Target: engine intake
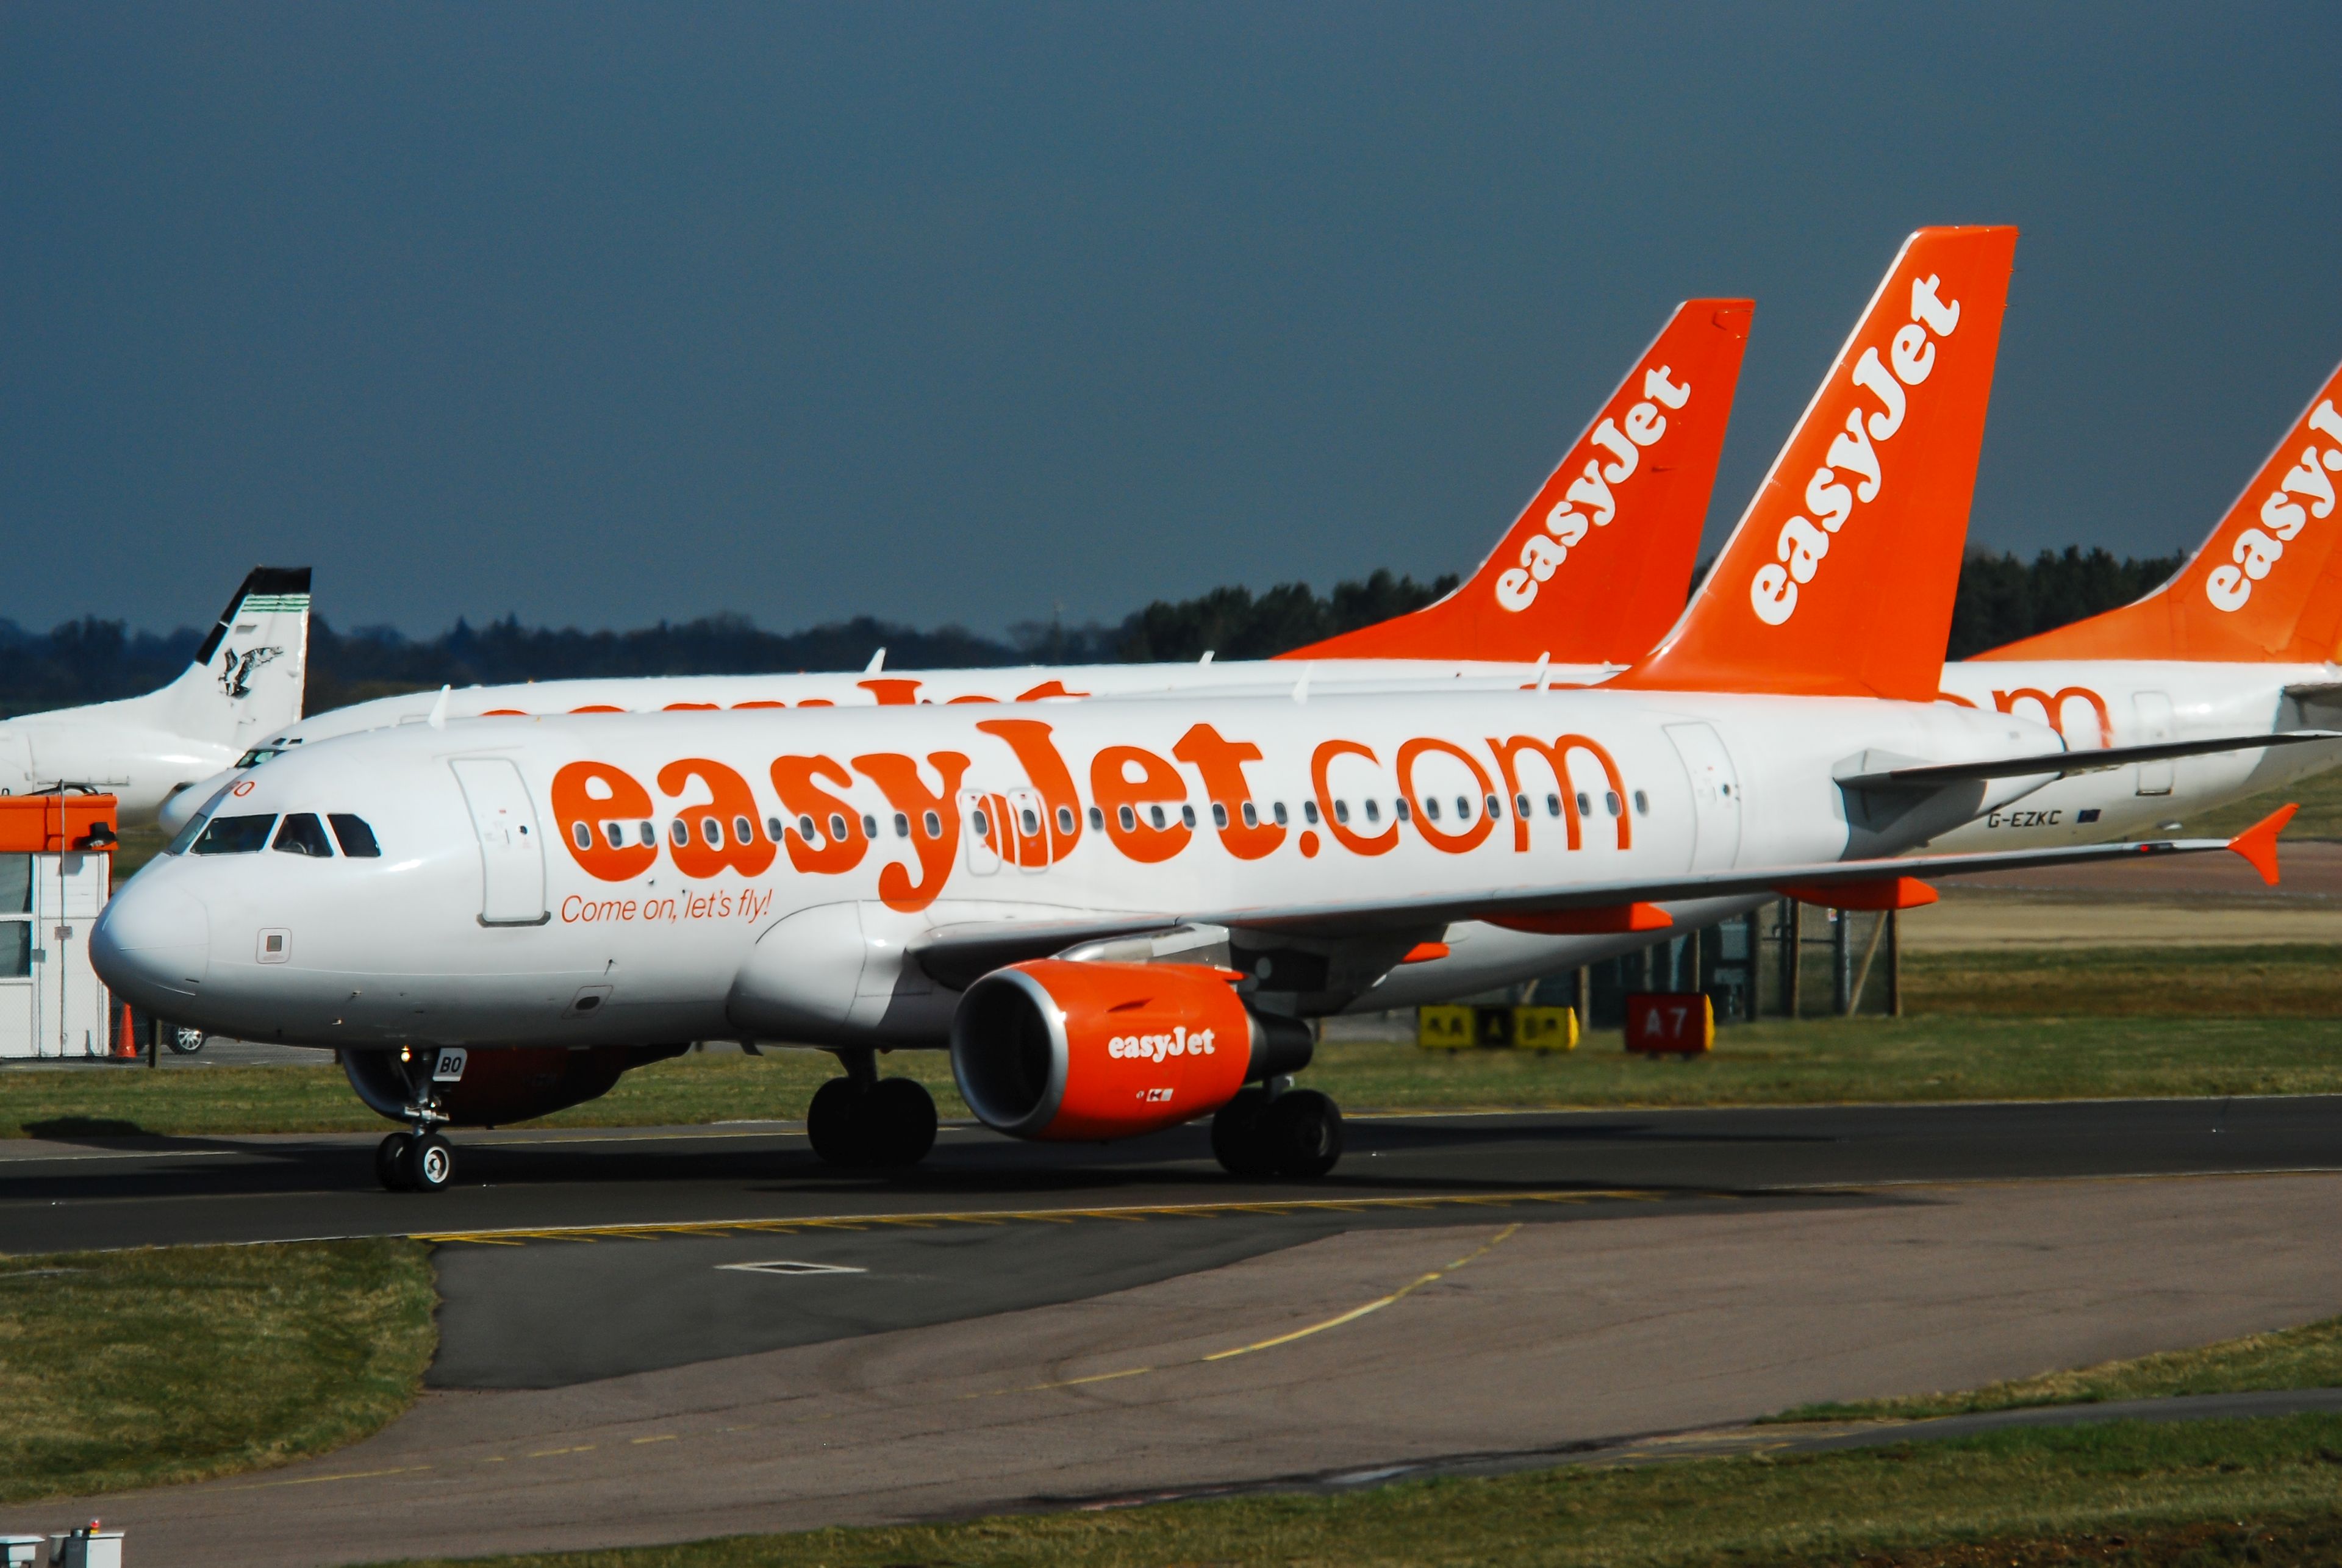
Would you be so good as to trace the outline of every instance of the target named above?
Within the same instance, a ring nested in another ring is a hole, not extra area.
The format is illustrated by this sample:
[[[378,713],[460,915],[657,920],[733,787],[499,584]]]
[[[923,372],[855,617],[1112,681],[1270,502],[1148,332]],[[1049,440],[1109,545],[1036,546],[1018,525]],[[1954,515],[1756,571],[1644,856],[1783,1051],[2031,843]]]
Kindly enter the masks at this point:
[[[1095,963],[1049,959],[1017,964],[991,973],[971,984],[957,1008],[951,1030],[951,1058],[960,1094],[981,1121],[999,1131],[1029,1139],[1100,1141],[1136,1135],[1208,1114],[1228,1102],[1246,1083],[1306,1066],[1313,1045],[1308,1028],[1294,1020],[1264,1018],[1249,1012],[1237,994],[1234,971],[1196,964]]]

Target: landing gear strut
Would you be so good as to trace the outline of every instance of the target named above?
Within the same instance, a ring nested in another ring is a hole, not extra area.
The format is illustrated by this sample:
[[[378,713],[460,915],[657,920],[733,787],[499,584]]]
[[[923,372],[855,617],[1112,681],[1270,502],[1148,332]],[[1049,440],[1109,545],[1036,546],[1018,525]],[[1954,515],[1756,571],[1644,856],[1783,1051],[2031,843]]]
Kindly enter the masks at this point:
[[[936,1134],[936,1112],[927,1090],[912,1079],[877,1077],[874,1052],[863,1047],[838,1052],[848,1075],[825,1083],[811,1101],[806,1120],[808,1137],[816,1154],[826,1163],[845,1168],[902,1170],[916,1165],[931,1149]]]
[[[1211,1137],[1215,1156],[1231,1174],[1257,1177],[1276,1174],[1310,1179],[1325,1175],[1339,1162],[1343,1148],[1342,1117],[1334,1101],[1317,1091],[1286,1087],[1289,1081],[1279,1079],[1267,1085],[1244,1089],[1214,1116]]]
[[[451,1183],[455,1168],[452,1144],[435,1127],[448,1120],[440,1104],[431,1075],[436,1061],[436,1052],[413,1053],[402,1048],[399,1067],[408,1087],[409,1099],[402,1113],[412,1124],[409,1130],[386,1135],[377,1146],[375,1161],[376,1177],[385,1190],[437,1193]]]

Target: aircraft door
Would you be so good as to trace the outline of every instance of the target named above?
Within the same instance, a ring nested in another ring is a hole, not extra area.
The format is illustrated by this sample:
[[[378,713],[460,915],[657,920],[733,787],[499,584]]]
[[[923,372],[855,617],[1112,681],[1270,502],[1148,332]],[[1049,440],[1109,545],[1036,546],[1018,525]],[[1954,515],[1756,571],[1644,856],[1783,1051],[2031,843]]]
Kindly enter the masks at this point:
[[[484,888],[480,923],[485,925],[541,925],[549,918],[545,901],[545,875],[542,844],[531,799],[517,766],[505,758],[460,758],[450,764],[470,809],[483,859]]]
[[[1736,862],[1741,833],[1740,790],[1729,755],[1715,729],[1705,724],[1679,724],[1666,726],[1666,732],[1684,764],[1691,788],[1695,834],[1689,869],[1696,871],[1727,869]]]
[[[2173,704],[2167,694],[2157,692],[2140,692],[2134,694],[2133,704],[2138,729],[2137,744],[2167,744],[2176,738]],[[2143,796],[2168,795],[2173,792],[2175,774],[2173,760],[2137,764],[2137,794]]]

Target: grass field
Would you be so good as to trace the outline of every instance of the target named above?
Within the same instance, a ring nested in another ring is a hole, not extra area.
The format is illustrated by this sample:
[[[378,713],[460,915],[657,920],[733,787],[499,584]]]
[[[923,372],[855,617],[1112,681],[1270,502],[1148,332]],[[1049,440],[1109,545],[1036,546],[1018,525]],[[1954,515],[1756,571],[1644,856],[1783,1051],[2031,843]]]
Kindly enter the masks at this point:
[[[2297,803],[2301,809],[2287,830],[2286,837],[2295,840],[2342,838],[2342,769],[2336,769],[2184,819],[2183,831],[2191,835],[2216,836],[2237,833],[2287,802]]]
[[[971,1523],[736,1538],[679,1547],[473,1560],[481,1568],[866,1568],[914,1564],[1146,1567],[1175,1564],[1530,1564],[1624,1568],[1947,1568],[1952,1564],[2077,1563],[2329,1564],[2342,1559],[2342,1417],[2306,1416],[2254,1422],[2087,1427],[1801,1456],[1681,1462],[1627,1468],[1571,1467],[1491,1478],[1403,1483],[1332,1497],[1250,1497],[977,1521]]]
[[[184,1481],[266,1467],[356,1441],[400,1413],[413,1399],[435,1344],[435,1297],[425,1248],[413,1242],[377,1240],[263,1246],[183,1248],[0,1258],[0,1502]]]
[[[1910,1420],[2025,1407],[2240,1392],[2342,1386],[2342,1319],[2328,1320],[2191,1349],[2002,1382],[1962,1393],[1917,1394],[1884,1400],[1801,1406],[1767,1419],[1778,1423],[1875,1420]]]
[[[1721,1028],[1714,1054],[1689,1062],[1626,1056],[1615,1033],[1594,1033],[1575,1054],[1426,1053],[1407,1044],[1330,1041],[1305,1077],[1348,1108],[1678,1105],[2342,1092],[2342,968],[2322,946],[2083,952],[1968,952],[1913,955],[1907,966],[1907,1018],[1767,1022]],[[146,1069],[127,1066],[0,1074],[0,1136],[369,1131],[387,1126],[357,1103],[335,1067]],[[726,1053],[687,1056],[629,1073],[607,1096],[547,1118],[545,1124],[576,1126],[675,1124],[801,1116],[814,1090],[836,1069],[825,1053],[773,1050],[756,1059]],[[926,1082],[946,1117],[965,1115],[942,1053],[905,1052],[882,1059],[882,1070]]]

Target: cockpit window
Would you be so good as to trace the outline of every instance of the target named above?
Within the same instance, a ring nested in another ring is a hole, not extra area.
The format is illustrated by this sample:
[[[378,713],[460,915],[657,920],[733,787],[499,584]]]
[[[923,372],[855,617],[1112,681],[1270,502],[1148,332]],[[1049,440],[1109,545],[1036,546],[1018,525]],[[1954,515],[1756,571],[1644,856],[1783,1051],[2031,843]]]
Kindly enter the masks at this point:
[[[251,815],[214,816],[192,846],[192,853],[198,855],[255,853],[267,846],[270,831],[276,820],[275,814]]]
[[[253,767],[281,754],[284,748],[272,745],[255,746],[247,751],[234,764],[235,769],[242,770]]]
[[[378,858],[381,853],[371,826],[357,815],[347,814],[329,814],[327,820],[345,856],[354,858]]]
[[[333,854],[324,826],[315,814],[291,814],[285,817],[275,837],[273,847],[275,851],[329,859]]]

